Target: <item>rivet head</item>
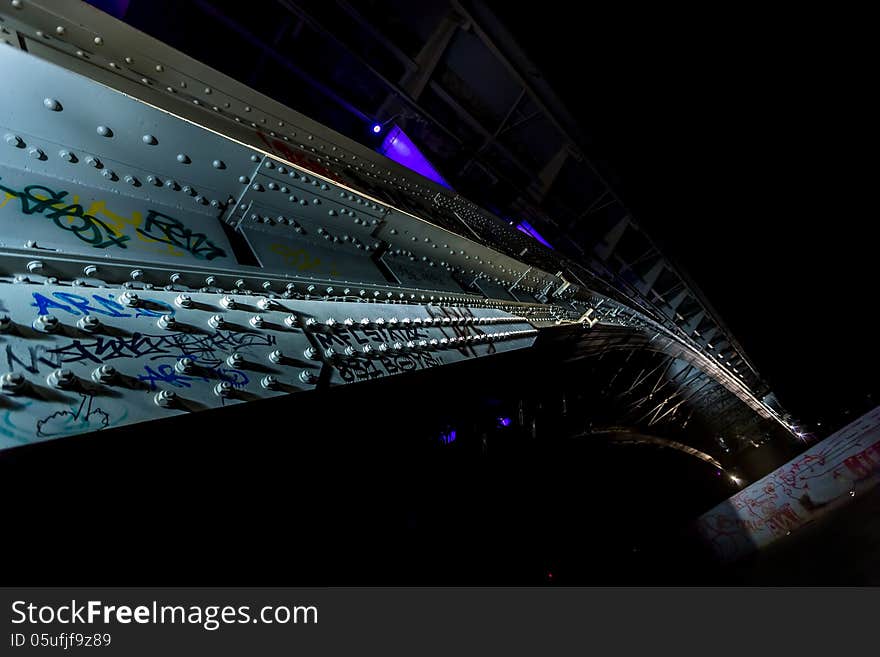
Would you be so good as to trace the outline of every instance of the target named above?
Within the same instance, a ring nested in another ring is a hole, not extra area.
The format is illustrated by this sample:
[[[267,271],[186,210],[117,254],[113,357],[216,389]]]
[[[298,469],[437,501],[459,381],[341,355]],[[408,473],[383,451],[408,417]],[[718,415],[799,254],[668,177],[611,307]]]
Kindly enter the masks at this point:
[[[44,106],[51,111],[61,111],[62,107],[61,103],[57,99],[51,98],[45,98],[43,102]]]
[[[102,45],[103,43],[103,38],[99,36],[95,36],[97,37],[94,37],[93,41],[95,45]]]
[[[172,407],[177,402],[177,396],[175,392],[166,390],[160,390],[154,397],[155,404],[161,407],[166,408]]]
[[[108,127],[103,125],[99,125],[96,130],[100,136],[109,137],[113,136],[112,130]]]
[[[195,362],[192,358],[188,357],[183,357],[178,360],[175,364],[174,369],[179,373],[187,373],[193,371],[195,366]]]
[[[47,383],[54,388],[71,388],[76,381],[76,377],[71,370],[64,368],[54,370],[47,376]]]
[[[6,332],[12,327],[12,323],[11,319],[8,315],[4,314],[0,316],[0,332]]]
[[[45,154],[41,149],[37,148],[33,148],[29,150],[29,156],[35,159],[42,160],[46,158]]]
[[[191,162],[191,160],[187,154],[183,153],[179,153],[178,155],[177,153],[176,160],[180,163],[182,163],[187,164]]]
[[[139,298],[137,294],[133,292],[126,291],[121,294],[118,299],[121,304],[128,307],[136,307],[139,302]]]
[[[159,143],[156,137],[150,134],[144,134],[142,138],[143,143],[149,145],[155,145]]]
[[[77,320],[77,326],[81,329],[88,332],[94,332],[100,327],[101,323],[99,319],[93,315],[86,315]]]
[[[212,166],[216,169],[225,169],[226,167],[225,163],[221,160],[215,160],[212,162]]]
[[[39,315],[34,321],[33,326],[37,331],[50,333],[58,331],[61,326],[60,322],[57,317],[50,315]]]
[[[26,379],[21,373],[15,372],[11,372],[0,375],[0,393],[10,394],[14,394],[22,390],[26,383]]]
[[[109,365],[101,365],[93,371],[91,375],[93,380],[102,383],[106,383],[112,381],[117,376],[117,372],[113,366]]]

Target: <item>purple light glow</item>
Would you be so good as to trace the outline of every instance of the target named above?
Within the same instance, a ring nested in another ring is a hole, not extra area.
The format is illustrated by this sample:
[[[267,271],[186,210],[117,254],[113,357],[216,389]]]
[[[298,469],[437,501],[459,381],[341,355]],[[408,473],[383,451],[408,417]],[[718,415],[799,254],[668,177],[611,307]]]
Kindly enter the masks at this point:
[[[507,427],[511,425],[512,421],[510,417],[499,417],[497,418],[498,426],[501,427]]]
[[[382,129],[382,125],[378,123],[374,123],[372,127],[372,131],[375,135],[380,133]]]
[[[517,229],[531,237],[552,250],[554,248],[547,242],[533,226],[523,219],[516,226]]]
[[[448,431],[440,434],[440,439],[443,444],[450,444],[456,441],[456,432],[455,428]]]
[[[394,126],[388,133],[378,151],[398,163],[447,188],[452,189],[449,185],[407,136],[398,126]]]

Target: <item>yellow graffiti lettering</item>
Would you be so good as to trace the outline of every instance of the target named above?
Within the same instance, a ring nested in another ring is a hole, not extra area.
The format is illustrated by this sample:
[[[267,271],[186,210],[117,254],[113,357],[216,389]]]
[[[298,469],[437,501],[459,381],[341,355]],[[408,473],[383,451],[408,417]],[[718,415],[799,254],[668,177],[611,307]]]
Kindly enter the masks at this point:
[[[119,236],[127,232],[132,233],[142,242],[162,245],[155,248],[155,252],[180,257],[186,255],[183,251],[170,244],[152,238],[134,229],[141,227],[143,220],[143,214],[138,211],[132,211],[131,218],[126,217],[113,212],[106,207],[106,201],[99,200],[93,202],[88,208],[87,213],[95,217],[99,212],[105,219],[105,223],[112,232]]]
[[[269,246],[270,251],[280,256],[288,266],[294,267],[300,271],[309,271],[317,269],[321,264],[321,259],[310,254],[304,248],[296,248],[283,244],[274,243]],[[337,275],[335,266],[330,265],[331,275]]]

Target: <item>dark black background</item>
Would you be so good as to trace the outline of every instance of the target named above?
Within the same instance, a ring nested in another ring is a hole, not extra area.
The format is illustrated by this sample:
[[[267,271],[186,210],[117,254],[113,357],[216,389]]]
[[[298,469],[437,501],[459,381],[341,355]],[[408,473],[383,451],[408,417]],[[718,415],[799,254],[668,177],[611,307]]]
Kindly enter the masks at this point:
[[[841,5],[774,7],[762,2],[722,6],[639,3],[575,3],[553,2],[492,4],[575,116],[590,142],[587,151],[637,218],[689,272],[745,348],[759,370],[792,413],[821,436],[875,405],[880,397],[876,375],[880,359],[873,345],[877,271],[877,221],[873,157],[871,38],[867,11]]]

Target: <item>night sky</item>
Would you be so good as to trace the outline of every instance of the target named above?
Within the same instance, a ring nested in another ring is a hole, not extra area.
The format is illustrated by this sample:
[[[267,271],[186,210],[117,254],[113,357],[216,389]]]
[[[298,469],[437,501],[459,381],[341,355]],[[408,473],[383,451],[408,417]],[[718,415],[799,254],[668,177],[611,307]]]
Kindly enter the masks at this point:
[[[585,20],[565,20],[571,3],[549,2],[537,13],[534,4],[506,3],[495,8],[559,94],[588,136],[587,151],[637,218],[695,279],[787,408],[809,426],[821,421],[820,435],[880,403],[880,391],[876,379],[880,357],[873,341],[878,219],[865,159],[871,152],[867,139],[869,85],[868,18],[797,7],[795,14],[737,5],[728,13],[645,8],[642,3],[610,10],[587,4]]]

